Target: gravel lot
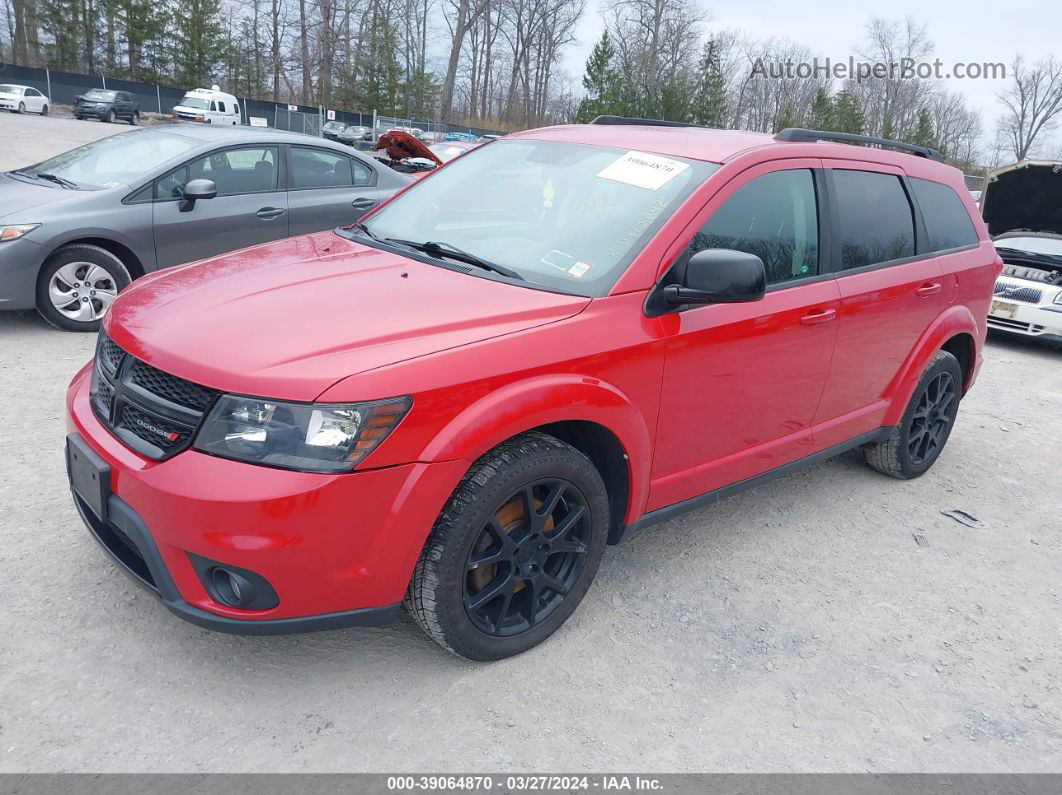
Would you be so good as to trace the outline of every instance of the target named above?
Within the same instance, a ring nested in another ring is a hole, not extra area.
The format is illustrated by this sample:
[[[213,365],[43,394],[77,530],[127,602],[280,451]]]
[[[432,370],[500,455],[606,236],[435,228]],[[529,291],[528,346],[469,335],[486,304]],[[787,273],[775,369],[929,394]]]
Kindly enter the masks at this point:
[[[955,434],[935,469],[918,481],[900,482],[876,474],[854,453],[646,531],[607,553],[596,583],[575,616],[547,643],[518,658],[489,665],[470,664],[440,651],[405,616],[391,628],[256,639],[213,634],[181,622],[119,573],[84,530],[68,495],[63,462],[63,394],[70,376],[91,355],[92,337],[58,332],[30,313],[0,315],[0,462],[0,771],[550,771],[1062,771],[1062,540],[1061,536],[1062,352],[1021,342],[991,339],[979,383],[962,406]],[[23,164],[114,129],[94,123],[6,116],[0,118],[0,168]],[[987,529],[967,528],[939,511],[962,507],[987,522]]]

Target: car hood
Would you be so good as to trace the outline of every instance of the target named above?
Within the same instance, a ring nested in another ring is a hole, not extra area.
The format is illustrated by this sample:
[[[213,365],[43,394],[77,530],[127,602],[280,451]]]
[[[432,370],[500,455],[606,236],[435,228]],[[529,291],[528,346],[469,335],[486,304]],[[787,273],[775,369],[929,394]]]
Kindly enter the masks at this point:
[[[1026,231],[1062,236],[1062,162],[1027,160],[995,171],[990,174],[981,197],[981,210],[991,236],[995,237],[1009,232]]]
[[[153,274],[122,293],[106,317],[106,331],[119,346],[164,371],[222,391],[310,402],[338,380],[372,369],[560,320],[580,312],[590,300],[517,286],[416,261],[349,241],[330,231],[276,242]]]
[[[84,191],[70,191],[57,186],[38,184],[28,179],[20,179],[0,173],[0,219],[6,219],[10,216],[20,222],[33,223],[40,220],[33,215],[34,208],[69,200],[84,195]]]

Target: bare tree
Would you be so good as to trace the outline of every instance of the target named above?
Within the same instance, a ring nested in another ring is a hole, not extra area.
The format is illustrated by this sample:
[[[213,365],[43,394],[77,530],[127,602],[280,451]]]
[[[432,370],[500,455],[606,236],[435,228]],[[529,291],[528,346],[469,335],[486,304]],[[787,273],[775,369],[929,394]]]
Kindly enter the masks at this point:
[[[1016,55],[1011,66],[1011,85],[997,96],[1006,108],[1000,127],[1010,144],[1015,160],[1026,159],[1040,135],[1053,129],[1062,110],[1062,64],[1051,55],[1030,66],[1021,55]]]

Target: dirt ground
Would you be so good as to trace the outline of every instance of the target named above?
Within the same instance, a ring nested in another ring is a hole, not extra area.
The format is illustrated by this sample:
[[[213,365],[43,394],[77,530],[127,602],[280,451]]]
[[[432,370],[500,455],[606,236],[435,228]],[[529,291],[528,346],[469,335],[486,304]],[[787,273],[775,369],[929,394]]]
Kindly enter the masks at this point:
[[[629,771],[1062,772],[1062,490],[1062,352],[1023,342],[991,338],[980,380],[962,405],[955,433],[937,466],[919,481],[899,482],[872,472],[855,452],[646,531],[608,551],[595,584],[576,614],[549,642],[519,657],[490,665],[466,663],[437,648],[404,616],[394,627],[272,638],[217,635],[181,622],[117,571],[82,526],[70,501],[63,464],[63,394],[70,376],[91,355],[92,337],[55,331],[30,312],[0,317],[0,771]],[[8,132],[26,119],[0,117],[0,168],[44,157],[47,141],[28,135],[13,152]],[[975,530],[940,513],[963,508],[988,525]],[[104,125],[62,122],[87,136]]]

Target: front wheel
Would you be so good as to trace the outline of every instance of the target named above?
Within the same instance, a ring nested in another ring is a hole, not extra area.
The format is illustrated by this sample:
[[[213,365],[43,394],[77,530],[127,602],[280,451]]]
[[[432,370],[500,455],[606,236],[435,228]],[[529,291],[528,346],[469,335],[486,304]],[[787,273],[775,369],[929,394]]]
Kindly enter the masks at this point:
[[[899,479],[911,479],[924,474],[938,458],[948,440],[956,419],[963,382],[962,369],[956,357],[947,351],[938,351],[923,374],[913,394],[900,423],[885,440],[864,447],[865,460],[874,469]]]
[[[20,102],[17,111],[17,113],[21,114],[25,113],[26,108],[24,102]]]
[[[115,255],[98,246],[86,244],[72,244],[59,249],[47,259],[38,278],[37,295],[37,307],[39,312],[49,323],[63,330],[78,331],[97,331],[102,318],[121,290],[130,284],[131,278],[125,266]]]
[[[104,120],[107,123],[114,123],[116,118],[115,110],[111,109],[107,113]]]
[[[518,654],[542,642],[564,623],[585,596],[600,564],[606,542],[609,508],[607,492],[597,469],[581,452],[550,435],[534,432],[513,438],[477,460],[459,484],[433,528],[414,571],[404,604],[428,636],[456,655],[479,661],[492,661]]]

